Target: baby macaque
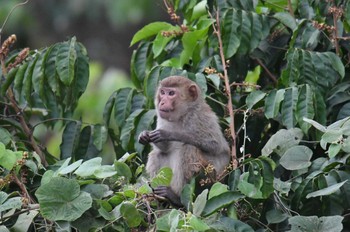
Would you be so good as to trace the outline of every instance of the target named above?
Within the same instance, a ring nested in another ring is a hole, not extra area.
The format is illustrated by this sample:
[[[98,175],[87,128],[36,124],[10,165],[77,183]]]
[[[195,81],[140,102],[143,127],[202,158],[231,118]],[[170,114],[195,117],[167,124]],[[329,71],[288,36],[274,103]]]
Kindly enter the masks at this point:
[[[153,149],[149,155],[146,170],[153,178],[162,167],[170,167],[173,172],[173,177],[170,186],[160,186],[154,189],[154,193],[158,195],[166,198],[175,205],[181,206],[180,196],[183,188],[191,179],[195,175],[203,168],[211,164],[215,169],[215,174],[221,174],[230,161],[230,153],[229,146],[222,133],[217,117],[201,95],[201,91],[197,84],[187,78],[179,76],[170,76],[161,81],[157,90],[155,101],[157,116],[157,126],[155,130],[151,131],[143,131],[139,137],[139,142],[143,144],[152,143]]]

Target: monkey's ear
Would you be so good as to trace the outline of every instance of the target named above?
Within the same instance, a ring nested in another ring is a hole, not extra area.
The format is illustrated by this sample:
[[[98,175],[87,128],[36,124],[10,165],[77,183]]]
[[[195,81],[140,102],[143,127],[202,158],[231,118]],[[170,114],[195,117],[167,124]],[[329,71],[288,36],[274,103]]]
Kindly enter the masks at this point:
[[[189,89],[189,94],[192,99],[195,100],[198,98],[198,89],[196,85],[192,84],[191,86],[190,84],[188,91]]]

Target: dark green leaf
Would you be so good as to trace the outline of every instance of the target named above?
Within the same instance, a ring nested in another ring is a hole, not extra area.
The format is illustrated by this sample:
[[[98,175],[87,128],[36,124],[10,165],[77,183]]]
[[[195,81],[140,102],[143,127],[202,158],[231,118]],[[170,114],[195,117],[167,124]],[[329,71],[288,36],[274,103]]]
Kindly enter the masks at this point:
[[[142,219],[138,211],[133,204],[132,204],[128,202],[123,202],[120,208],[120,212],[123,217],[126,221],[129,227],[136,227],[140,225]]]
[[[134,94],[134,90],[130,88],[124,88],[119,90],[118,89],[117,94],[115,100],[114,110],[115,120],[118,126],[120,127],[124,124],[126,119],[128,118],[131,111],[132,102],[132,98]]]
[[[244,197],[243,195],[237,192],[229,191],[230,192],[226,192],[214,197],[208,200],[206,205],[202,213],[202,216],[208,216],[214,213],[232,203],[239,200]]]
[[[66,126],[63,133],[62,138],[62,142],[60,146],[61,154],[60,156],[62,160],[70,157],[73,155],[77,145],[79,141],[80,131],[81,127],[81,123],[80,121],[77,121],[73,122],[69,122]]]
[[[64,85],[69,86],[73,80],[75,74],[75,70],[74,66],[76,61],[77,56],[75,48],[76,41],[76,37],[72,37],[70,41],[65,42],[60,45],[57,56],[56,63],[56,70],[60,79],[63,83]]]

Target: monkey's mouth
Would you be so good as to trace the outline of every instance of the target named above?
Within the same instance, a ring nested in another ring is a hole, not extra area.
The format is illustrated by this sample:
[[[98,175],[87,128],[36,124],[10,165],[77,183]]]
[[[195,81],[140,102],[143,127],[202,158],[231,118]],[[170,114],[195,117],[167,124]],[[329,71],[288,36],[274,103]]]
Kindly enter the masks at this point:
[[[167,119],[171,114],[174,110],[169,108],[165,108],[167,109],[160,109],[159,112],[159,116],[162,118]]]

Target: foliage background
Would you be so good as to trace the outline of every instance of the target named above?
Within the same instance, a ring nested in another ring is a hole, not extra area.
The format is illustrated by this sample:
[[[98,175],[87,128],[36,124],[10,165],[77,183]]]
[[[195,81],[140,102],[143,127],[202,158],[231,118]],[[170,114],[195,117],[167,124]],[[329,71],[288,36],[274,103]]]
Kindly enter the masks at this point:
[[[83,104],[75,110],[82,93],[91,91],[89,106],[98,103],[91,85],[97,84],[92,80],[88,89],[89,62],[84,44],[74,37],[37,50],[9,51],[16,39],[13,35],[3,42],[0,55],[2,67],[1,92],[0,163],[1,167],[0,194],[1,229],[17,231],[58,229],[63,231],[80,230],[109,230],[210,231],[247,231],[261,230],[276,231],[341,231],[349,226],[349,154],[350,150],[349,85],[349,36],[350,2],[340,0],[318,1],[237,1],[175,0],[163,2],[172,21],[156,21],[148,24],[136,33],[130,41],[131,46],[137,44],[131,58],[130,75],[133,86],[127,86],[110,93],[98,118],[91,122],[84,121],[93,113],[82,114]],[[150,186],[169,184],[172,174],[169,168],[162,169],[156,178],[149,180],[144,175],[144,164],[149,148],[136,143],[138,134],[145,129],[153,128],[155,116],[153,101],[156,82],[170,75],[182,75],[196,81],[206,95],[206,99],[216,113],[231,145],[233,161],[226,180],[196,194],[196,179],[184,187],[181,197],[184,208],[174,209],[157,202]],[[53,157],[40,142],[40,126],[54,132],[64,128],[58,154]],[[102,150],[114,155],[109,161],[100,157]]]

